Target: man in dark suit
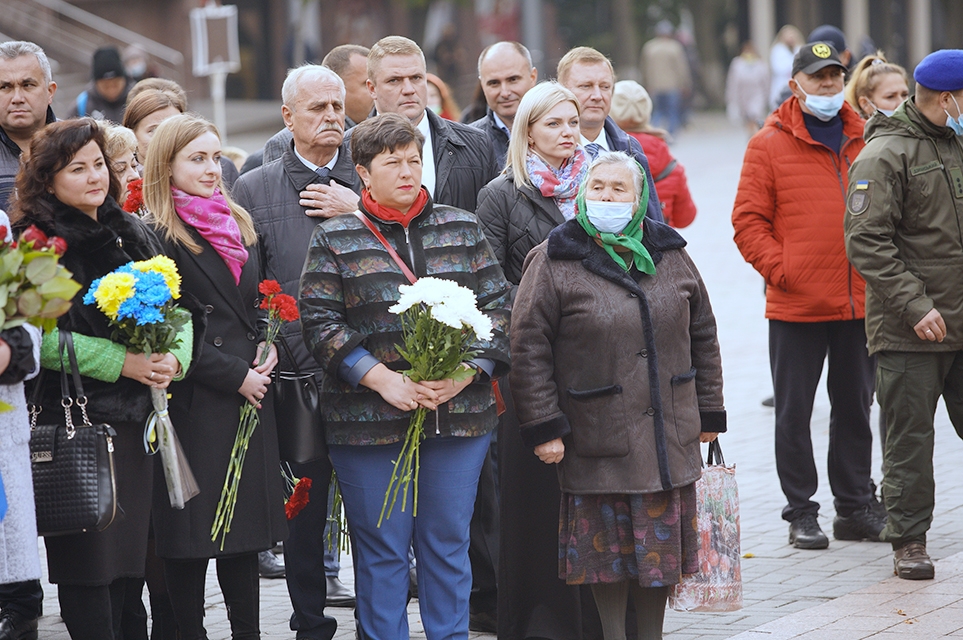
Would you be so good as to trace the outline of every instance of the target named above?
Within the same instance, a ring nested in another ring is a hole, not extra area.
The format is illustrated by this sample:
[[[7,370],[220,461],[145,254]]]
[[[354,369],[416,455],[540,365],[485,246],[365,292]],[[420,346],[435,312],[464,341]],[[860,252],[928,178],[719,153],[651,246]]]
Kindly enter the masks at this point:
[[[285,293],[297,296],[300,276],[309,241],[318,220],[307,215],[302,194],[309,185],[324,184],[335,194],[339,205],[328,212],[332,215],[357,208],[360,181],[344,140],[345,118],[345,87],[340,77],[328,68],[317,65],[305,65],[290,72],[282,88],[282,115],[291,139],[281,156],[242,176],[236,184],[233,193],[235,200],[250,212],[258,231],[265,277],[278,281]],[[324,563],[326,544],[324,532],[328,511],[328,487],[332,469],[327,457],[314,462],[291,466],[295,477],[312,477],[311,500],[295,519],[289,520],[289,534],[284,553],[288,589],[294,609],[292,625],[297,631],[297,639],[330,640],[336,631],[336,621],[324,614],[328,585]],[[320,373],[319,367],[304,347],[299,322],[289,322],[283,326],[283,336],[301,371]],[[280,370],[291,371],[295,368],[282,352]]]
[[[581,105],[580,125],[581,133],[581,143],[594,161],[600,150],[622,151],[635,158],[642,167],[649,185],[650,196],[646,216],[651,220],[663,222],[661,207],[647,159],[639,142],[622,131],[609,116],[614,91],[615,75],[611,61],[598,51],[589,47],[576,47],[564,55],[557,65],[558,82],[574,93]]]
[[[478,74],[488,107],[486,115],[470,125],[486,132],[491,142],[500,168],[505,164],[510,136],[515,114],[522,97],[537,83],[538,71],[533,65],[529,50],[520,43],[511,41],[502,41],[485,48],[480,55],[478,61]]]

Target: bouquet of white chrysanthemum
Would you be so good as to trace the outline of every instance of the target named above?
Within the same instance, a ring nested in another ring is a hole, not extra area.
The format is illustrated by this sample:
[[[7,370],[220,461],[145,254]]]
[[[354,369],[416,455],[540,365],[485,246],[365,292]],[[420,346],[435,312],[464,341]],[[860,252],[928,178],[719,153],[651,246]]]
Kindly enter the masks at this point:
[[[478,309],[474,292],[452,281],[425,276],[411,285],[401,285],[401,299],[388,310],[401,316],[404,345],[398,345],[398,351],[412,367],[403,374],[413,381],[463,380],[474,375],[474,371],[461,365],[478,353],[471,346],[477,340],[487,341],[492,339],[492,321]],[[379,520],[379,527],[386,514],[389,518],[400,490],[403,496],[402,512],[406,505],[409,485],[414,481],[413,502],[414,515],[417,516],[418,476],[420,465],[420,444],[424,437],[423,425],[428,412],[425,407],[418,407],[412,415],[401,453],[396,461]]]

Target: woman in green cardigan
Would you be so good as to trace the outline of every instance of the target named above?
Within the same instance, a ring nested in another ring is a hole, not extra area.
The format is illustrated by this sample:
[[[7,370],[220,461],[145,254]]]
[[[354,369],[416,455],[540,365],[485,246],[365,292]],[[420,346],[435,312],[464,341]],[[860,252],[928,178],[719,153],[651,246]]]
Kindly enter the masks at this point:
[[[103,130],[93,119],[83,118],[50,124],[35,136],[16,181],[18,197],[11,212],[12,225],[19,232],[34,224],[46,234],[63,238],[69,246],[60,261],[82,286],[69,312],[59,320],[58,327],[73,332],[79,367],[88,401],[87,410],[92,423],[109,423],[115,430],[115,477],[120,517],[102,531],[46,538],[49,581],[58,585],[61,614],[72,638],[119,638],[120,615],[129,581],[143,579],[148,536],[153,463],[143,448],[144,425],[151,410],[150,387],[165,388],[190,367],[193,338],[190,322],[175,353],[147,357],[129,352],[111,339],[112,330],[105,315],[95,307],[83,304],[81,300],[92,281],[131,261],[157,256],[159,244],[150,229],[135,217],[121,210],[115,200],[120,185],[105,159]],[[43,415],[49,420],[63,420],[59,375],[58,336],[56,330],[44,337],[40,364],[49,371],[34,383],[41,385]]]

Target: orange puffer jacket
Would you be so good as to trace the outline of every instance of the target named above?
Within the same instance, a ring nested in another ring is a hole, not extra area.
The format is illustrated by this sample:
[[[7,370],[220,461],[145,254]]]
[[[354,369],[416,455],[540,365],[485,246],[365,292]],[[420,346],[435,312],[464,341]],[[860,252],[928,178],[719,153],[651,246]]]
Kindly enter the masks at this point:
[[[844,246],[843,227],[849,168],[863,147],[863,120],[848,104],[844,104],[840,114],[843,120],[843,141],[840,155],[813,139],[806,127],[798,100],[792,96],[769,116],[763,128],[749,140],[732,217],[736,243],[744,258],[766,279],[766,318],[792,322],[815,322],[860,319],[864,317],[864,281],[848,262]]]

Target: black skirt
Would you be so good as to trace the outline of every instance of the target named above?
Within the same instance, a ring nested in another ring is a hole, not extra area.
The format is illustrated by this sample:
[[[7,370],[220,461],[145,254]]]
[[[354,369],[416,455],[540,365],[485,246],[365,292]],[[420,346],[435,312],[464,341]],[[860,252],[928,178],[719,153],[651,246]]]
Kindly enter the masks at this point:
[[[143,444],[144,421],[132,422],[111,422],[117,434],[113,441],[118,512],[114,522],[103,531],[45,538],[50,583],[82,586],[104,586],[121,577],[140,577],[144,575],[150,517],[154,458],[145,455]]]
[[[527,638],[543,638],[553,640],[602,640],[601,624],[589,586],[568,585],[558,577],[559,506],[561,497],[555,465],[548,465],[540,461],[531,449],[523,444],[507,380],[503,378],[499,383],[508,410],[499,418],[498,437],[498,458],[500,485],[500,522],[498,581],[498,640],[523,640]]]

